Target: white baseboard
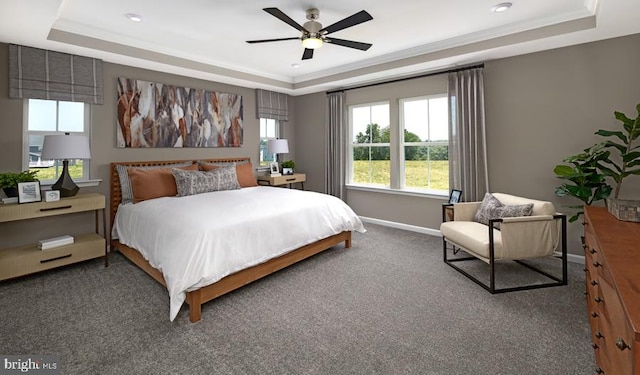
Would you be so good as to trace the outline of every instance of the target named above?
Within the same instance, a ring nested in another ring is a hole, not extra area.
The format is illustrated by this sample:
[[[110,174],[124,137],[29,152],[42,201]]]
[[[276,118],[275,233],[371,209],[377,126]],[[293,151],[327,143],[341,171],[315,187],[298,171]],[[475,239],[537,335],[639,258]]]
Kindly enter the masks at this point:
[[[443,237],[442,236],[439,230],[396,222],[373,218],[368,217],[360,216],[360,219],[364,222],[405,230],[439,237]],[[568,253],[567,258],[568,262],[575,263],[584,264],[585,260],[584,256]],[[561,252],[556,252],[556,256],[561,256]]]
[[[585,260],[584,256],[569,253],[568,252],[567,257],[568,262],[574,263],[585,264]],[[556,251],[555,254],[557,256],[561,256],[561,252]]]
[[[360,219],[364,222],[400,229],[421,233],[435,236],[442,237],[442,236],[439,230],[423,227],[417,226],[396,222],[379,219],[360,216]]]

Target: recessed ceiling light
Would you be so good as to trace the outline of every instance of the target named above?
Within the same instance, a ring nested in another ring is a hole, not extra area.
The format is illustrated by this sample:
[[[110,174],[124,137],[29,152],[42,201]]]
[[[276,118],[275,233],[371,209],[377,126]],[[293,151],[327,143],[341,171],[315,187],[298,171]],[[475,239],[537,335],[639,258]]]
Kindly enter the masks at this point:
[[[142,18],[140,15],[131,13],[127,13],[125,16],[130,20],[134,22],[142,22]]]
[[[290,65],[292,66],[291,67],[295,69],[300,67],[299,63],[294,63]]]
[[[510,2],[504,2],[506,3],[502,3],[498,4],[491,8],[492,11],[495,12],[503,12],[509,9],[513,4]]]

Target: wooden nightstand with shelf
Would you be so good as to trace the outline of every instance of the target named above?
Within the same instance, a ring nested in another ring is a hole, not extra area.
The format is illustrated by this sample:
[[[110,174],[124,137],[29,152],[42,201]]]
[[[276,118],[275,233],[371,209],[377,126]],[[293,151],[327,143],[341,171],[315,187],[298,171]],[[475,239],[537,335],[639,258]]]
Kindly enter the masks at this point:
[[[285,175],[272,177],[268,175],[264,176],[258,176],[258,183],[262,185],[277,186],[289,185],[289,188],[291,188],[292,184],[299,183],[301,184],[301,189],[304,190],[304,183],[306,180],[306,174],[302,173],[295,173],[291,175]]]
[[[107,250],[105,237],[106,233],[106,215],[105,210],[106,200],[104,195],[93,193],[89,194],[82,194],[52,202],[43,202],[20,204],[0,204],[0,223],[3,223],[91,211],[95,211],[95,233],[83,234],[74,236],[74,243],[46,250],[40,250],[36,243],[12,248],[0,249],[0,280],[3,280],[51,269],[57,267],[104,256],[105,260],[105,266],[108,266]],[[100,212],[102,212],[102,236],[99,230]]]

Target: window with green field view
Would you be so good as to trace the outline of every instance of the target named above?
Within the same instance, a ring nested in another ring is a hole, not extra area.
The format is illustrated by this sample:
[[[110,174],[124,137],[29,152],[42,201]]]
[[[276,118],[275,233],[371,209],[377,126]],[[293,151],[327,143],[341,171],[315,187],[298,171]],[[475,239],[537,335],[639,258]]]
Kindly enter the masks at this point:
[[[401,99],[396,113],[392,113],[388,102],[349,106],[350,139],[349,148],[350,168],[347,183],[355,185],[365,185],[393,189],[421,191],[448,194],[449,169],[448,156],[448,101],[445,94],[438,95]],[[391,122],[391,116],[398,120]],[[391,135],[398,134],[397,138]]]
[[[62,134],[66,133],[89,136],[90,122],[90,106],[84,103],[34,99],[27,99],[24,104],[26,116],[24,128],[25,139],[24,162],[24,169],[34,170],[38,171],[37,177],[42,182],[55,182],[62,172],[62,160],[42,160],[41,155],[45,135]],[[69,173],[74,180],[89,180],[89,160],[76,159],[78,160],[69,160]]]
[[[447,97],[443,95],[406,99],[400,100],[400,126],[404,132],[400,150],[402,163],[400,174],[403,178],[402,188],[448,192],[449,178],[448,147],[448,116]]]
[[[277,139],[279,135],[279,121],[272,119],[260,118],[260,135],[259,152],[259,156],[260,166],[268,166],[270,162],[275,161],[275,155],[268,153],[268,149],[267,144],[270,139]]]
[[[351,135],[351,151],[350,155],[352,163],[350,183],[383,186],[390,187],[390,121],[388,102],[369,105],[355,106],[349,108]]]

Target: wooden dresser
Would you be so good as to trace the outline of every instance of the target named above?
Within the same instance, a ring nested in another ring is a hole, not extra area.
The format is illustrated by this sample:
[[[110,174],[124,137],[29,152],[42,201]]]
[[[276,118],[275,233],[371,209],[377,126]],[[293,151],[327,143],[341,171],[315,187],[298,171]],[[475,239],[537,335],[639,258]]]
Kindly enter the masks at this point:
[[[588,312],[597,367],[594,372],[599,374],[630,375],[640,375],[640,223],[619,221],[603,207],[585,207],[585,233],[586,291]]]

